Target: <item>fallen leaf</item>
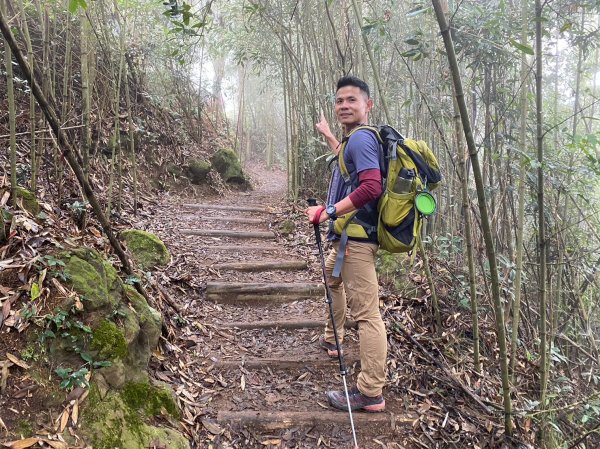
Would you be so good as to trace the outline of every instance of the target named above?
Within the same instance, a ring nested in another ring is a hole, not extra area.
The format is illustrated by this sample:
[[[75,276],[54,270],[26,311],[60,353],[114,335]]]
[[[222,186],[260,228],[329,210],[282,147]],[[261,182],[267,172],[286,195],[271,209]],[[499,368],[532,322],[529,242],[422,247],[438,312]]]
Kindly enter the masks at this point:
[[[263,441],[262,440],[261,444],[266,446],[271,445],[280,445],[281,443],[281,439],[271,439]]]
[[[17,357],[9,353],[6,353],[6,356],[8,360],[9,360],[16,365],[24,369],[28,369],[31,367],[23,361]]]
[[[36,444],[40,441],[38,438],[27,438],[27,439],[12,441],[14,442],[3,443],[3,445],[12,449],[23,449],[28,448]]]
[[[69,410],[68,406],[63,412],[60,419],[60,425],[59,429],[61,433],[63,432],[67,425],[70,413]]]
[[[71,414],[71,419],[74,425],[76,425],[78,421],[79,408],[79,404],[78,401],[75,401]]]
[[[43,439],[44,443],[50,446],[54,449],[68,449],[68,445],[66,443],[58,441]]]
[[[203,426],[207,429],[206,430],[215,435],[219,435],[223,433],[224,429],[220,426],[218,424],[214,423],[207,419],[203,419],[202,422]]]
[[[242,374],[240,381],[241,390],[244,391],[245,389],[246,384],[245,380],[245,376],[246,375]]]

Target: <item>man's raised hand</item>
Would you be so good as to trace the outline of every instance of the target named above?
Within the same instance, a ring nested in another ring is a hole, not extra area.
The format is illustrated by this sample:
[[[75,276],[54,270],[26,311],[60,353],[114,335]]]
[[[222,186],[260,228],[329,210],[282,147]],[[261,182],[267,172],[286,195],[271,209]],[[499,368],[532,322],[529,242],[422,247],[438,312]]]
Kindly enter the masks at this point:
[[[316,124],[316,128],[323,136],[327,138],[333,135],[330,129],[329,124],[325,117],[323,112],[321,111],[320,117],[320,121]]]

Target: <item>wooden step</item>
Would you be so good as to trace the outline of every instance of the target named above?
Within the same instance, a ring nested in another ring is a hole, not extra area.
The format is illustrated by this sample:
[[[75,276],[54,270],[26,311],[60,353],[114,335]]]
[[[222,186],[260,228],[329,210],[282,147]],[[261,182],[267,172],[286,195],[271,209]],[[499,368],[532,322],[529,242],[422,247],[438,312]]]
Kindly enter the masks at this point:
[[[306,329],[323,328],[325,325],[325,321],[313,320],[298,320],[294,321],[290,320],[283,320],[279,321],[265,321],[243,322],[236,322],[222,323],[217,326],[224,328],[251,329],[266,329],[270,328],[289,329]],[[358,327],[356,322],[348,319],[345,324],[345,328],[351,329],[355,329]]]
[[[324,350],[321,357],[308,357],[300,356],[253,358],[248,358],[233,360],[219,360],[214,363],[215,368],[227,369],[228,370],[235,369],[241,366],[248,369],[259,369],[263,368],[278,369],[292,369],[297,370],[305,367],[316,368],[335,368],[340,366],[337,358],[328,357]],[[360,364],[360,358],[352,354],[347,354],[344,358],[345,367],[350,367],[356,363]]]
[[[307,268],[307,262],[302,260],[290,261],[285,261],[282,260],[278,261],[254,262],[246,262],[226,263],[210,265],[212,269],[219,270],[226,270],[246,272],[273,271],[278,270],[287,271],[302,270]]]
[[[325,292],[323,284],[307,283],[242,283],[220,282],[208,282],[206,288],[206,295],[207,299],[218,301],[226,301],[230,300],[243,301],[286,301],[304,298],[323,296]]]
[[[250,232],[244,231],[221,230],[183,229],[179,231],[185,235],[209,236],[216,237],[246,238],[265,239],[274,239],[276,235],[272,232],[268,231],[263,232],[259,231]]]
[[[238,206],[236,205],[225,205],[203,204],[183,204],[184,208],[185,207],[197,209],[208,209],[219,210],[234,211],[253,212],[274,213],[273,208],[267,207]]]
[[[222,216],[204,216],[186,215],[181,218],[190,220],[203,221],[219,221],[227,223],[253,224],[267,224],[270,222],[268,220],[259,218],[230,217]]]
[[[209,245],[202,245],[194,248],[198,250],[211,251],[227,251],[234,252],[238,251],[243,252],[265,252],[280,251],[282,248],[276,246],[244,245],[217,245],[213,246]]]
[[[245,426],[272,430],[289,428],[297,426],[311,426],[323,424],[349,425],[349,417],[347,412],[333,410],[289,411],[255,411],[251,410],[235,411],[219,411],[217,415],[217,422],[223,424],[236,424]],[[392,429],[399,423],[411,423],[419,418],[404,416],[397,416],[390,413],[363,413],[355,412],[352,417],[356,426],[375,425],[382,425],[389,424]],[[311,405],[318,407],[316,403]]]

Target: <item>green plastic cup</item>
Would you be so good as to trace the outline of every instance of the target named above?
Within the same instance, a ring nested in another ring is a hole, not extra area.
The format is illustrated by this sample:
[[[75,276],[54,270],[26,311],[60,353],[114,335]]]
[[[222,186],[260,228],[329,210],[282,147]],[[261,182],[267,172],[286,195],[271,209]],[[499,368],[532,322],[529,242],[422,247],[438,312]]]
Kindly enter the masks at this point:
[[[436,212],[437,206],[435,198],[427,191],[422,191],[424,192],[419,192],[416,196],[415,200],[415,204],[417,209],[421,214],[425,216],[429,216]]]

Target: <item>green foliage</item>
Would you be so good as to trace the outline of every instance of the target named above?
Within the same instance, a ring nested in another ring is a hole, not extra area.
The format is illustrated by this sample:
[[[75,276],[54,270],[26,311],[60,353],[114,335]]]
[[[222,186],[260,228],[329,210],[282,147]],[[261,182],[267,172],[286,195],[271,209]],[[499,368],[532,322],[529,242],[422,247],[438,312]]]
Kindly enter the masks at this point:
[[[177,0],[168,0],[163,4],[168,7],[162,14],[169,19],[172,26],[169,32],[171,34],[178,34],[184,37],[202,37],[205,28],[209,25],[209,15],[212,13],[211,2],[207,3],[199,12],[193,12],[191,4],[184,1],[179,4]]]
[[[435,236],[434,241],[434,245],[439,256],[444,259],[447,260],[457,255],[462,254],[463,250],[463,238],[460,236],[454,236],[447,234],[444,236]]]
[[[530,55],[534,55],[534,51],[532,47],[531,46],[520,43],[512,39],[508,40],[512,46],[524,53]]]
[[[76,387],[89,387],[89,383],[85,376],[90,372],[87,368],[81,368],[75,372],[70,368],[64,368],[60,367],[55,370],[55,374],[56,374],[61,378],[60,388],[69,391]]]
[[[75,14],[79,8],[83,9],[83,10],[87,9],[87,4],[85,0],[69,0],[69,6],[68,4],[69,11],[71,14]]]

